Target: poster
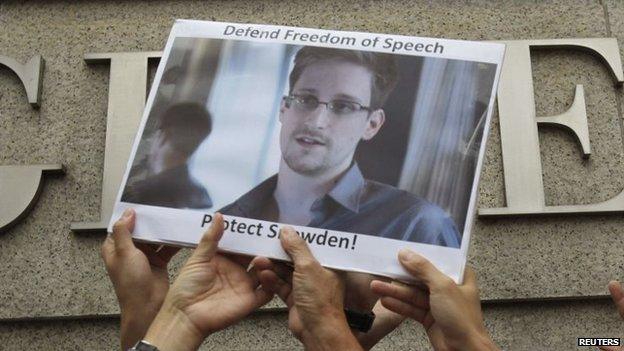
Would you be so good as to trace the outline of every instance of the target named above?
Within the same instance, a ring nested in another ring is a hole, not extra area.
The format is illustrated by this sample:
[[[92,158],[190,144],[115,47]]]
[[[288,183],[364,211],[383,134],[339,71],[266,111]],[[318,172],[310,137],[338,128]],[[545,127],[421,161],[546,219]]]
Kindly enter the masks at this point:
[[[288,260],[278,241],[279,228],[289,224],[308,242],[314,255],[325,267],[368,273],[410,281],[396,257],[400,248],[410,248],[426,257],[451,278],[461,282],[474,218],[478,181],[504,49],[502,44],[264,25],[176,20],[159,64],[125,174],[109,228],[127,207],[136,209],[135,239],[179,246],[195,246],[217,211],[225,216],[226,228],[220,249],[230,252]]]

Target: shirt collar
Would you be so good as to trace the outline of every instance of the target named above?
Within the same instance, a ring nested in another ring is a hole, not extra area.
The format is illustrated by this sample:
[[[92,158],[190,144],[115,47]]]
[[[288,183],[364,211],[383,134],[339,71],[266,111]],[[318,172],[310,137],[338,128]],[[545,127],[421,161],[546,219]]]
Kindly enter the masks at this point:
[[[343,207],[355,213],[359,211],[360,200],[365,181],[359,168],[355,161],[346,172],[336,183],[327,195]],[[259,211],[258,206],[265,206],[273,195],[277,184],[277,174],[264,181],[255,188],[242,196],[238,203],[242,211],[247,215],[252,215]]]
[[[239,207],[246,216],[253,216],[257,212],[261,210],[259,206],[266,206],[268,202],[272,197],[277,184],[277,173],[261,183],[250,191],[242,196],[239,201],[237,201]]]
[[[344,175],[337,182],[327,195],[339,204],[349,210],[355,213],[359,212],[359,207],[362,190],[365,184],[365,181],[359,168],[355,162],[354,162]]]

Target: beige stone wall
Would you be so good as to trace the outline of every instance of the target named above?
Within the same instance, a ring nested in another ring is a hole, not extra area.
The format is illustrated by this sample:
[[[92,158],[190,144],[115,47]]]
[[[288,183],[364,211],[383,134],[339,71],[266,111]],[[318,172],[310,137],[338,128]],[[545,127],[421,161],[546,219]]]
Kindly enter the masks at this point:
[[[0,2],[0,54],[25,62],[38,53],[45,59],[41,109],[31,109],[17,76],[0,66],[0,165],[63,163],[68,170],[64,177],[46,179],[40,199],[27,218],[0,238],[0,350],[114,349],[118,342],[116,301],[98,254],[102,235],[76,235],[69,230],[70,222],[98,220],[99,212],[106,122],[108,65],[87,65],[83,58],[86,53],[161,50],[174,18],[261,23],[464,39],[491,40],[610,37],[624,38],[624,4],[619,1],[333,1],[210,1],[166,2],[162,1]],[[623,277],[624,220],[622,215],[589,215],[535,218],[479,219],[475,226],[470,261],[479,273],[483,297],[488,300],[485,310],[486,323],[497,341],[507,350],[575,350],[577,336],[621,336],[623,326],[605,295],[608,279]],[[571,103],[575,84],[584,84],[593,156],[584,161],[571,135],[559,129],[540,128],[540,142],[547,204],[580,204],[606,200],[624,189],[624,149],[622,139],[622,88],[615,88],[607,68],[597,58],[575,50],[537,51],[532,57],[537,115],[561,114]],[[204,349],[291,349],[299,346],[286,330],[284,311],[260,311],[239,325],[209,338]],[[504,206],[504,189],[499,132],[495,116],[482,177],[479,207]],[[428,349],[418,326],[407,322],[379,345],[379,350]]]

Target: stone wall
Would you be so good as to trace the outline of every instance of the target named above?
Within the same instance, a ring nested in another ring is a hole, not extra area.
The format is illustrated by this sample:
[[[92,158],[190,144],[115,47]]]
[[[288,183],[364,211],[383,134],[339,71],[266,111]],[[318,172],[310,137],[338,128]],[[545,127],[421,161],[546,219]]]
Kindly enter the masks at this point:
[[[621,42],[624,32],[624,3],[617,1],[390,1],[162,1],[0,2],[0,54],[25,62],[38,53],[45,59],[41,108],[31,109],[19,79],[9,70],[0,66],[0,165],[63,163],[67,169],[64,177],[46,178],[40,199],[26,218],[0,237],[0,346],[6,350],[113,349],[118,345],[118,324],[116,300],[98,253],[103,235],[74,234],[69,227],[72,222],[98,220],[103,167],[109,66],[84,63],[86,53],[160,51],[176,18],[272,24],[475,40],[498,40],[615,37]],[[487,324],[497,342],[506,350],[574,350],[577,337],[621,336],[623,325],[605,294],[608,279],[623,277],[624,218],[620,215],[587,215],[577,216],[523,217],[478,220],[475,225],[469,262],[478,270]],[[622,88],[615,88],[606,66],[592,55],[572,50],[543,50],[532,53],[537,116],[561,114],[572,103],[575,84],[584,84],[593,155],[584,160],[575,141],[567,131],[540,127],[540,141],[546,201],[549,205],[593,203],[609,199],[624,189],[624,166],[622,132]],[[258,312],[237,326],[210,337],[203,349],[291,349],[299,347],[286,328],[286,314],[276,302],[271,308]],[[498,118],[495,114],[481,182],[479,206],[483,208],[505,206]],[[377,350],[428,349],[422,331],[414,323],[406,323],[380,343]],[[174,262],[178,267],[185,254]]]

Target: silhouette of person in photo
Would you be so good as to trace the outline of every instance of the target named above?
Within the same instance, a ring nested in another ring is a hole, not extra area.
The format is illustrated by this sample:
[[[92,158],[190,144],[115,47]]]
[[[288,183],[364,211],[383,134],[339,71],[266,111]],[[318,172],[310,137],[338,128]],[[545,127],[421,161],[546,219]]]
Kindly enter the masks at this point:
[[[205,209],[212,207],[212,201],[206,189],[193,179],[189,171],[188,164],[190,157],[211,132],[212,126],[212,120],[208,111],[200,104],[188,102],[174,104],[166,108],[159,118],[156,131],[151,144],[147,161],[148,176],[127,186],[122,196],[122,201],[132,203],[163,207]]]

